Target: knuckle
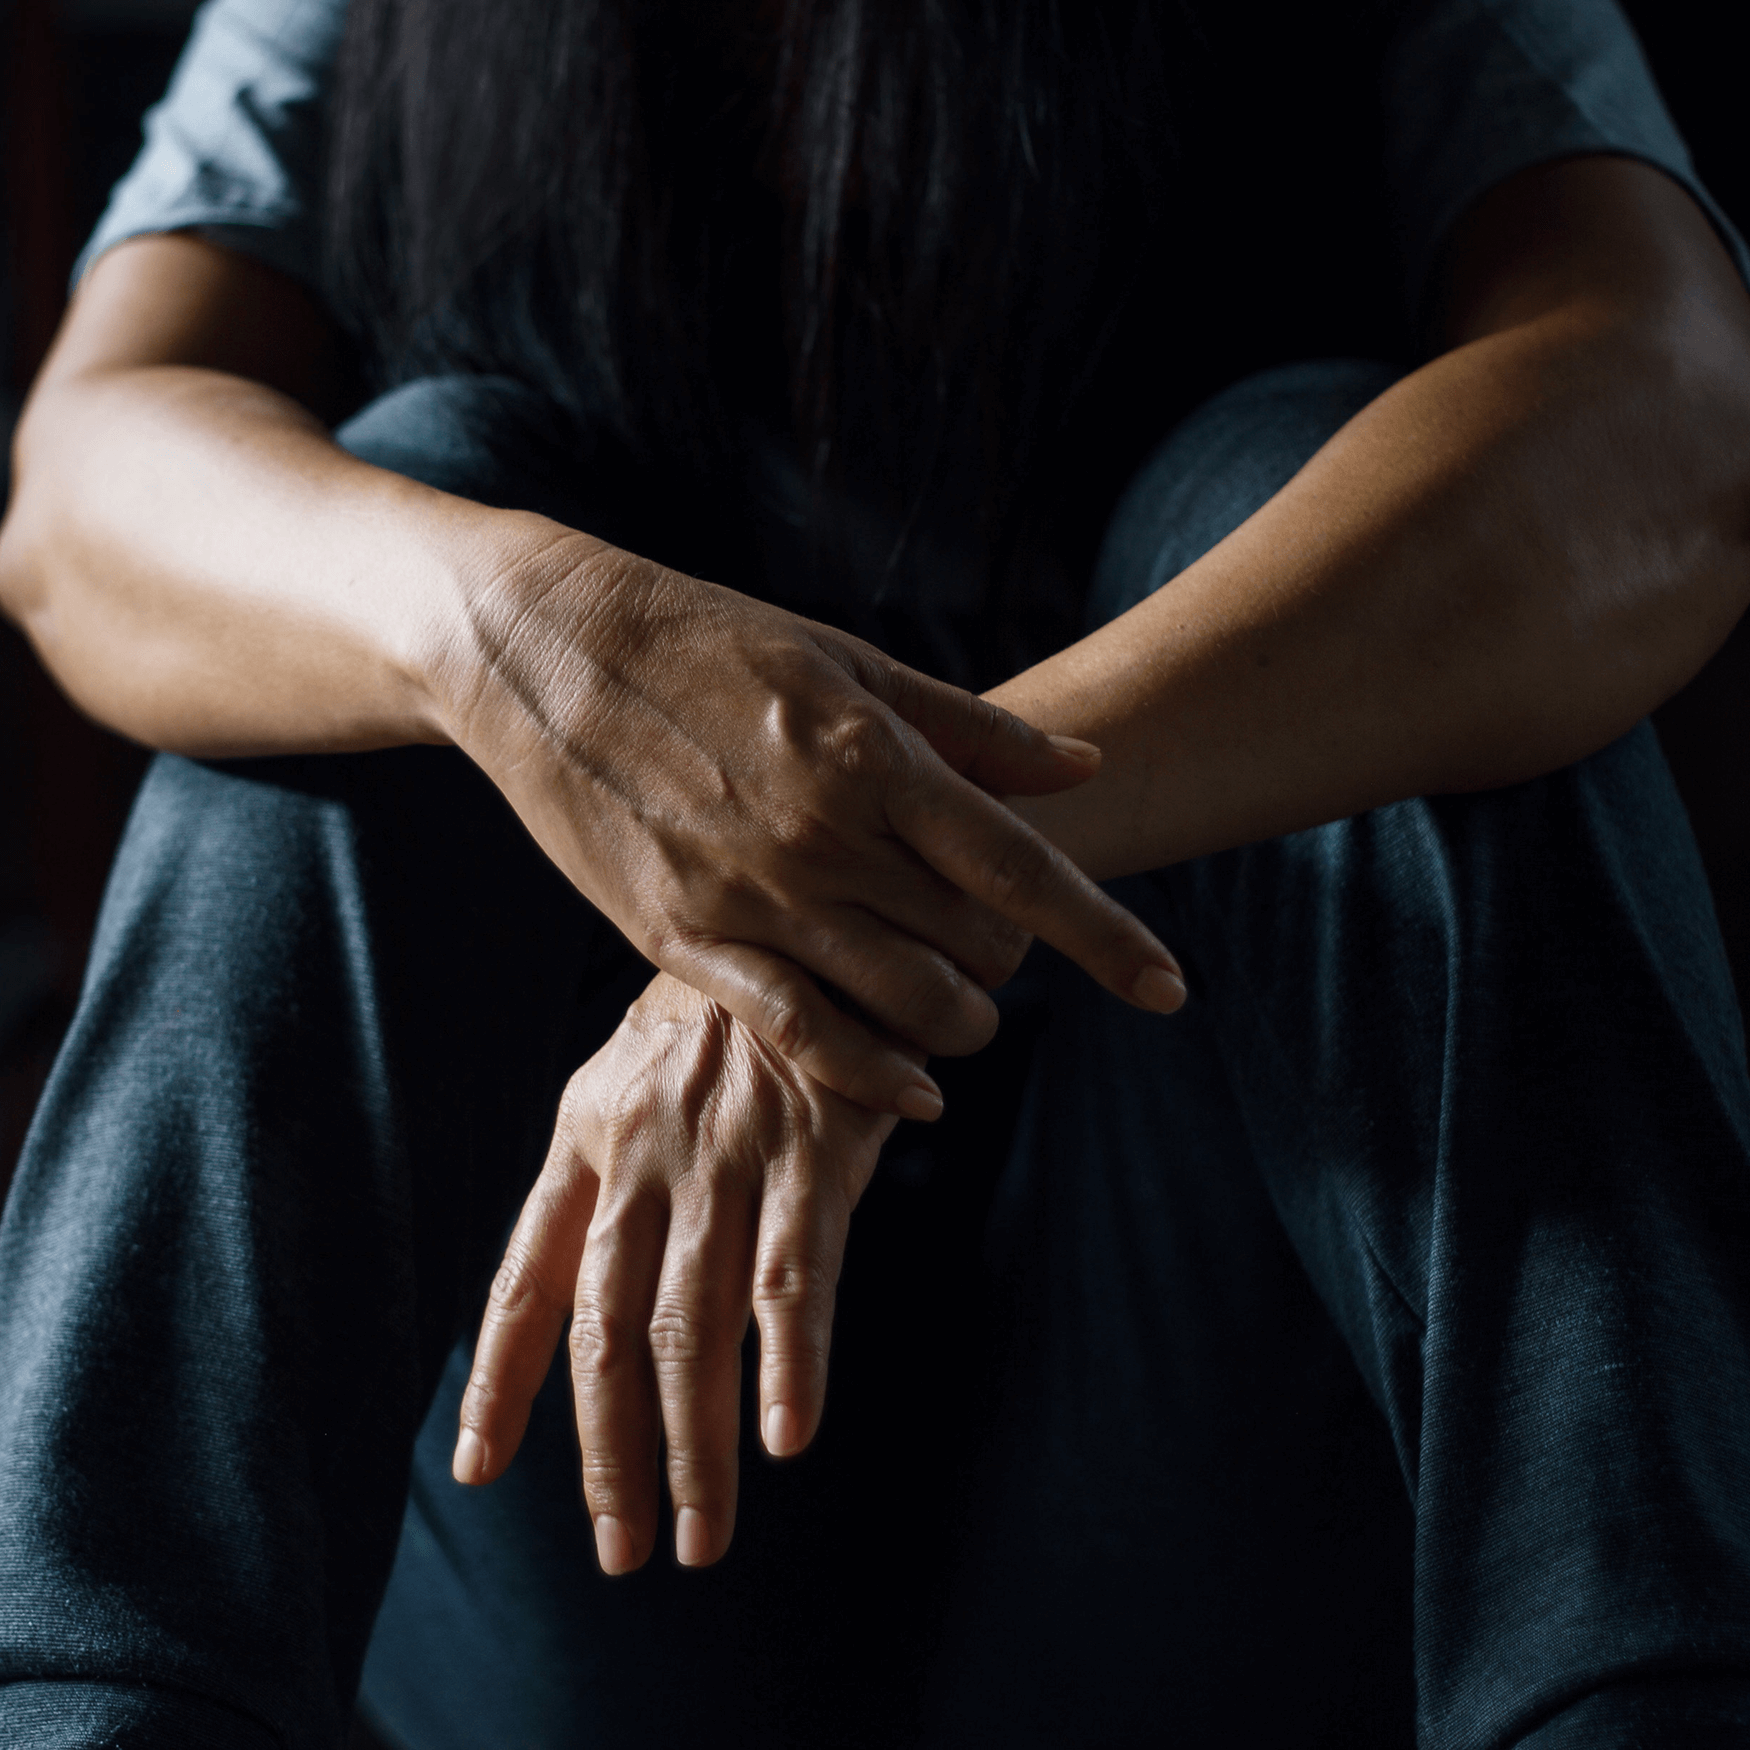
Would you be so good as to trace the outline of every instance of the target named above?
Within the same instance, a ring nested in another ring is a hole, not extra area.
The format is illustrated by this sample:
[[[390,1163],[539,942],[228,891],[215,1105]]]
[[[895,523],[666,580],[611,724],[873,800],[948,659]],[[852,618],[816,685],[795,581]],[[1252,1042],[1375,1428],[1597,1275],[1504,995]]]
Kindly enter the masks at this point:
[[[567,1340],[568,1352],[574,1377],[600,1378],[614,1371],[635,1357],[640,1347],[641,1335],[636,1324],[605,1303],[598,1295],[581,1296],[575,1306]]]
[[[561,1133],[576,1134],[586,1122],[591,1106],[591,1079],[587,1063],[575,1071],[568,1079],[560,1099],[556,1128]]]
[[[490,1308],[503,1317],[514,1317],[527,1309],[531,1303],[545,1299],[535,1262],[524,1248],[513,1243],[496,1272],[489,1290],[488,1300]]]
[[[598,1137],[596,1152],[599,1162],[599,1172],[604,1182],[615,1180],[623,1174],[641,1126],[641,1116],[629,1098],[622,1094],[607,1102],[596,1114]]]
[[[1014,723],[1014,719],[999,707],[975,694],[968,694],[965,731],[972,745],[980,750],[1001,739]]]
[[[723,1324],[702,1307],[677,1303],[657,1307],[649,1322],[647,1338],[653,1359],[659,1369],[683,1369],[695,1366],[723,1347]]]
[[[791,1061],[802,1061],[817,1047],[819,1034],[816,1022],[800,992],[787,991],[772,999],[766,1011],[761,1030],[774,1049]]]
[[[985,944],[980,966],[974,970],[988,989],[1006,983],[1018,970],[1034,941],[1031,934],[1005,919],[997,918],[991,923]]]
[[[823,733],[823,753],[834,768],[852,781],[860,783],[885,777],[891,769],[896,749],[895,738],[887,716],[873,708],[853,706],[845,710]]]
[[[796,1251],[782,1251],[761,1259],[756,1269],[753,1296],[756,1307],[769,1314],[808,1325],[814,1323],[814,1316],[830,1306],[836,1286],[836,1276],[818,1256]]]
[[[600,1510],[603,1506],[635,1498],[649,1486],[643,1475],[642,1466],[629,1464],[613,1453],[600,1447],[586,1447],[582,1454],[582,1473],[585,1496],[593,1508]]]
[[[1009,835],[989,867],[989,879],[994,903],[1000,911],[1013,905],[1034,900],[1051,867],[1050,854],[1044,842],[1027,831],[1019,831]]]
[[[477,1364],[470,1374],[462,1402],[459,1418],[462,1424],[479,1431],[487,1425],[500,1405],[506,1401],[508,1395],[494,1371]]]
[[[955,1055],[983,1044],[989,1029],[970,1003],[958,979],[941,971],[919,975],[912,980],[893,1017],[894,1030],[931,1054]]]
[[[622,1184],[641,1155],[640,1143],[650,1129],[652,1115],[646,1089],[640,1079],[629,1079],[597,1095],[592,1103],[592,1164],[604,1186],[619,1180]]]
[[[916,671],[902,664],[891,663],[886,670],[883,690],[890,707],[905,721],[912,721],[917,714],[925,694],[924,678]]]
[[[604,1157],[604,1148],[618,1140],[614,1121],[618,1108],[626,1102],[622,1081],[602,1074],[594,1059],[571,1077],[561,1097],[545,1177],[572,1190],[579,1179],[596,1175],[596,1163]]]

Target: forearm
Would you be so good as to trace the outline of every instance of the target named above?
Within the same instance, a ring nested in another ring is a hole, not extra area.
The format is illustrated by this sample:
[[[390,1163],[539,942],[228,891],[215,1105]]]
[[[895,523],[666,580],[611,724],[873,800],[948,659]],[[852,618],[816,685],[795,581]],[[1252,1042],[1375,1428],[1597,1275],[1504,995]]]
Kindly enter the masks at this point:
[[[19,424],[11,510],[0,536],[0,606],[24,627],[63,687],[97,719],[150,744],[205,755],[345,749],[449,738],[481,666],[480,614],[515,611],[514,591],[495,587],[514,572],[519,588],[539,587],[545,553],[557,541],[574,573],[587,539],[539,519],[492,511],[363,463],[340,449],[311,409],[335,415],[351,400],[336,331],[319,302],[288,277],[195,237],[139,237],[108,252],[87,275]]]
[[[0,591],[48,665],[78,704],[115,729],[156,746],[204,755],[345,749],[445,738],[431,679],[464,621],[465,590],[513,552],[536,547],[551,526],[477,507],[358,461],[340,449],[313,415],[267,386],[208,369],[156,366],[71,374],[37,395],[18,436],[18,489],[0,546]]]
[[[993,698],[1043,727],[1093,740],[1106,754],[1100,777],[1079,791],[1016,806],[1098,877],[1152,867],[1319,823],[1412,795],[1501,785],[1556,768],[1602,746],[1685,683],[1724,638],[1750,595],[1750,428],[1742,335],[1691,324],[1626,323],[1580,308],[1503,329],[1437,358],[1361,413],[1274,500],[1212,552],[1120,620],[994,691]]]

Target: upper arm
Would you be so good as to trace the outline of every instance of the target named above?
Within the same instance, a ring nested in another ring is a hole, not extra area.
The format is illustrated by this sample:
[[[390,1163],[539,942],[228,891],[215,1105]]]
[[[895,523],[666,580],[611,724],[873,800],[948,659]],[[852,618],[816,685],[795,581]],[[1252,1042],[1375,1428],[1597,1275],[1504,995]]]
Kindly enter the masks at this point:
[[[1590,310],[1606,321],[1626,319],[1652,324],[1691,347],[1724,347],[1750,363],[1750,293],[1716,229],[1688,191],[1661,170],[1624,156],[1584,156],[1536,165],[1489,190],[1459,219],[1435,262],[1429,285],[1429,340],[1440,351],[1563,309]]]
[[[234,373],[283,390],[314,410],[332,416],[344,403],[343,348],[318,296],[324,143],[329,95],[347,12],[346,0],[213,0],[201,9],[164,98],[147,114],[142,151],[115,189],[80,262],[74,306],[42,380],[48,386],[79,372],[154,364],[196,365]]]
[[[1436,351],[1574,299],[1671,314],[1673,301],[1697,300],[1730,326],[1744,305],[1740,276],[1750,277],[1750,253],[1699,179],[1618,0],[1403,0],[1380,69],[1385,167],[1411,311]]]
[[[142,235],[117,244],[96,260],[82,281],[33,393],[36,397],[78,377],[168,364],[204,368],[252,379],[287,394],[327,420],[337,417],[352,401],[347,353],[339,329],[315,295],[297,280],[263,262],[188,234]]]

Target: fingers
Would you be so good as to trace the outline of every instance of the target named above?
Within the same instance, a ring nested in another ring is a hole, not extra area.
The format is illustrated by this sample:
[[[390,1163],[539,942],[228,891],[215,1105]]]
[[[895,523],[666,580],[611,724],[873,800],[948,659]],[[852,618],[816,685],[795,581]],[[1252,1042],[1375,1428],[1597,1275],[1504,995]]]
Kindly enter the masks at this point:
[[[945,955],[859,905],[836,906],[801,948],[797,957],[846,993],[852,993],[867,1018],[912,1044],[921,1054],[959,1056],[981,1050],[995,1034],[999,1017],[994,1002],[979,985],[965,976]]]
[[[674,1514],[676,1559],[685,1567],[714,1563],[727,1549],[734,1527],[737,1487],[741,1343],[747,1324],[756,1185],[718,1179],[677,1203],[670,1220],[667,1248],[648,1335],[667,1442],[667,1473]]]
[[[636,1190],[609,1207],[597,1206],[577,1281],[570,1336],[570,1361],[586,1503],[594,1526],[599,1564],[609,1576],[631,1571],[646,1562],[655,1543],[660,1422],[647,1332],[657,1293],[667,1222],[667,1208],[650,1193]]]
[[[973,1000],[1013,978],[1033,940],[1031,936],[939,875],[908,846],[895,840],[888,847],[887,868],[875,871],[856,903],[908,938],[932,947],[966,975],[966,994],[956,993],[953,1017],[960,1025],[975,1019],[982,1027],[988,1012]],[[894,1016],[865,1003],[887,1025],[932,1054],[957,1055],[983,1045],[982,1035],[965,1046],[924,1039]],[[893,931],[881,930],[876,968],[893,967]],[[812,944],[795,956],[810,965],[815,951]],[[848,989],[851,982],[840,974],[828,972],[833,981]]]
[[[521,1213],[492,1286],[460,1412],[460,1428],[451,1470],[457,1482],[482,1485],[497,1478],[510,1463],[526,1430],[531,1405],[544,1380],[571,1307],[586,1234],[596,1201],[598,1179],[567,1139],[563,1114],[552,1153]]]
[[[826,997],[809,973],[852,997],[862,1017],[928,1056],[965,1056],[986,1046],[997,1028],[997,1009],[986,992],[1014,976],[1031,937],[947,881],[907,846],[886,836],[872,865],[858,870],[860,891],[775,917],[777,940],[767,945],[746,936],[673,938],[653,949],[667,972],[710,996],[825,1086],[871,1109],[927,1118],[934,1086],[904,1051],[879,1051],[873,1032]]]
[[[723,942],[712,945],[676,945],[665,958],[664,970],[719,1004],[807,1074],[853,1103],[875,1111],[931,1122],[943,1110],[940,1090],[914,1057],[837,1007],[797,963],[747,942]]]
[[[851,1211],[895,1122],[821,1089],[693,989],[659,976],[636,1002],[611,1040],[571,1079],[553,1147],[520,1216],[491,1296],[464,1405],[454,1469],[459,1480],[484,1483],[502,1472],[521,1439],[566,1316],[584,1494],[603,1571],[613,1576],[642,1566],[657,1540],[659,1455],[665,1433],[677,1559],[686,1567],[714,1563],[728,1548],[736,1521],[741,1350],[751,1310],[762,1325],[761,1429],[770,1451],[785,1456],[811,1440],[822,1415],[834,1296]]]
[[[996,704],[887,660],[864,657],[858,668],[858,679],[923,736],[948,766],[988,792],[1039,796],[1070,788],[1093,777],[1100,767],[1100,749],[1076,738],[1050,735]]]
[[[1187,991],[1177,961],[1142,923],[1100,889],[1065,856],[1009,810],[964,780],[924,769],[915,784],[895,787],[889,797],[889,817],[895,829],[942,875],[1019,927],[1058,948],[1119,998],[1145,1009],[1168,1013],[1183,1005]]]
[[[788,1457],[803,1450],[814,1437],[823,1413],[836,1289],[850,1218],[850,1202],[806,1176],[789,1172],[768,1185],[753,1281],[753,1310],[760,1329],[760,1427],[765,1446],[774,1457]]]

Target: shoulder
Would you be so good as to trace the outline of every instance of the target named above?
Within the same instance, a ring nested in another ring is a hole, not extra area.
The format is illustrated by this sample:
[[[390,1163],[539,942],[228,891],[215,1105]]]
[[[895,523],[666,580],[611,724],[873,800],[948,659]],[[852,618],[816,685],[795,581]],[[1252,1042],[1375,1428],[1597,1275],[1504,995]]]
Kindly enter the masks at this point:
[[[1672,120],[1632,28],[1616,0],[1411,0],[1397,9],[1381,68],[1387,168],[1412,300],[1418,299],[1431,263],[1455,221],[1487,192],[1523,169],[1569,157],[1608,153],[1642,160],[1666,172],[1697,199],[1742,262],[1742,245],[1697,178],[1685,143]]]
[[[98,253],[129,236],[196,228],[223,233],[223,241],[313,284],[318,277],[315,215],[320,195],[328,97],[345,24],[348,0],[208,0],[198,14],[165,97],[147,116],[142,150],[116,189],[78,267],[81,274]]]

